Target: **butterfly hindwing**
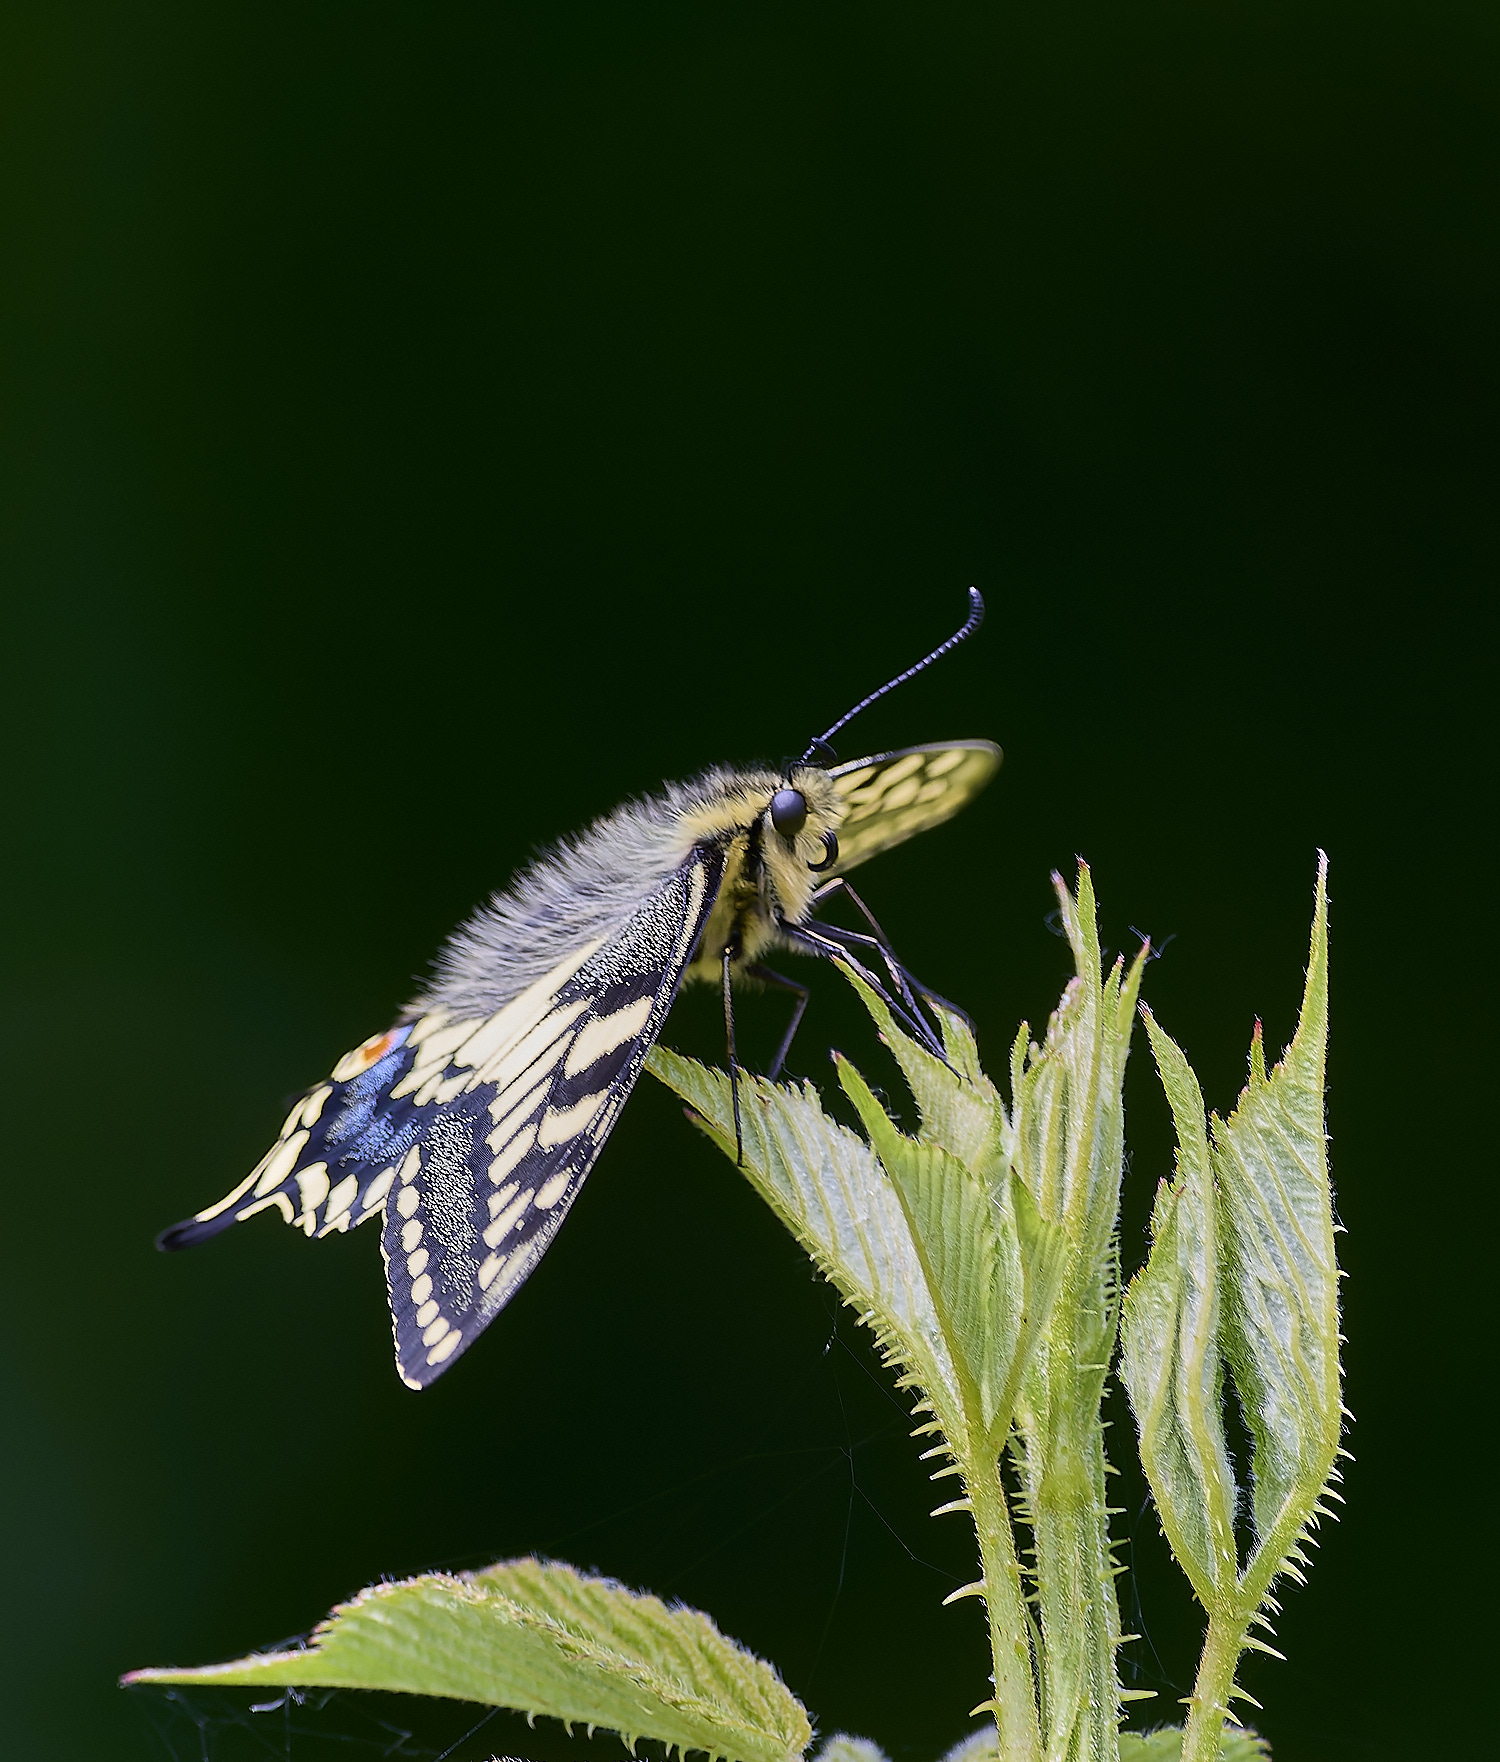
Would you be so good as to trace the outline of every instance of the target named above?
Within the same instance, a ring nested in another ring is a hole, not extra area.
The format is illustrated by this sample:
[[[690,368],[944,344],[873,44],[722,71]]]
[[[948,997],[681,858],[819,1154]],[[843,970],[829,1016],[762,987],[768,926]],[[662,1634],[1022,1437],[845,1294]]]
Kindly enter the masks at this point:
[[[272,1151],[225,1200],[163,1235],[162,1247],[185,1247],[262,1210],[274,1208],[312,1236],[349,1228],[383,1211],[383,1243],[400,1374],[414,1388],[429,1384],[478,1335],[525,1279],[555,1234],[633,1087],[717,895],[724,860],[718,850],[701,848],[643,902],[617,935],[585,945],[511,1002],[490,1015],[459,1018],[439,1008],[374,1038],[339,1062],[329,1080],[295,1104]]]
[[[594,948],[558,983],[550,976],[443,1056],[417,1062],[406,1080],[455,1091],[403,1171],[387,1209],[383,1240],[400,1373],[418,1388],[432,1381],[483,1330],[524,1281],[551,1242],[612,1129],[656,1038],[717,893],[723,858],[716,850],[699,850],[665,885],[645,901],[618,935]]]
[[[915,834],[949,819],[988,783],[1001,762],[1001,749],[989,741],[973,740],[917,746],[840,765],[830,772],[846,805],[838,831],[839,857],[831,872],[837,876]]]

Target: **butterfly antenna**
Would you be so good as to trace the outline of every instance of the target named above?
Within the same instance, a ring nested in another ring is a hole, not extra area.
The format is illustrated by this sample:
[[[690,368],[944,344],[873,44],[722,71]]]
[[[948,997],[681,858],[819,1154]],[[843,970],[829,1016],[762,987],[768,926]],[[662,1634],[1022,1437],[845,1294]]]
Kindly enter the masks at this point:
[[[831,738],[861,712],[889,692],[928,667],[977,631],[984,617],[984,602],[979,590],[971,586],[969,590],[970,608],[968,617],[960,629],[922,659],[864,698],[822,734],[810,743],[800,763],[824,762],[819,758],[820,748],[827,758],[836,757],[829,743]]]

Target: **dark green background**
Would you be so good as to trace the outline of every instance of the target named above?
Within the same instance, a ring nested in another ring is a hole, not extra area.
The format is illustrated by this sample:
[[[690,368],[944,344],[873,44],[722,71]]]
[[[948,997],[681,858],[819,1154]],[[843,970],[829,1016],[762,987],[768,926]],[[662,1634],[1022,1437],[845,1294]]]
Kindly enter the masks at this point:
[[[372,1578],[541,1549],[700,1605],[779,1666],[820,1719],[930,1762],[988,1691],[977,1605],[938,1606],[968,1569],[961,1520],[935,1521],[900,1411],[856,1328],[741,1182],[646,1080],[552,1255],[476,1351],[420,1398],[395,1379],[374,1234],[312,1245],[266,1222],[169,1261],[152,1234],[226,1190],[263,1151],[290,1095],[393,1014],[443,932],[541,842],[669,774],[790,750],[955,624],[970,580],[991,603],[983,639],[869,715],[844,752],[960,734],[1006,747],[1000,782],[964,819],[866,870],[868,896],[918,971],[974,1011],[995,1064],[1021,1016],[1044,1020],[1067,966],[1049,927],[1048,870],[1090,857],[1111,947],[1174,936],[1146,991],[1220,1108],[1233,1104],[1255,1013],[1279,1047],[1294,1021],[1318,845],[1331,853],[1334,967],[1331,1125],[1348,1269],[1349,1507],[1280,1625],[1290,1663],[1248,1665],[1279,1762],[1477,1754],[1488,1648],[1493,1181],[1489,734],[1496,550],[1497,28],[1493,7],[1452,3],[527,5],[523,6],[243,5],[42,8],[6,49],[5,587],[5,1675],[0,1747],[7,1758],[315,1758],[437,1754],[478,1717],[468,1708],[354,1698],[251,1716],[243,1696],[116,1690],[129,1666],[214,1660],[297,1631]],[[1197,1655],[1193,1611],[1126,1468],[1128,1668],[1170,1714]],[[1136,1048],[1124,1252],[1133,1267],[1170,1138],[1143,1046]],[[888,1071],[830,974],[818,975],[795,1065],[817,1075],[830,1041]],[[619,1748],[498,1717],[452,1754],[610,1760]],[[712,1052],[713,1000],[684,999],[668,1040]],[[748,1002],[748,1048],[770,1047],[781,1007]]]

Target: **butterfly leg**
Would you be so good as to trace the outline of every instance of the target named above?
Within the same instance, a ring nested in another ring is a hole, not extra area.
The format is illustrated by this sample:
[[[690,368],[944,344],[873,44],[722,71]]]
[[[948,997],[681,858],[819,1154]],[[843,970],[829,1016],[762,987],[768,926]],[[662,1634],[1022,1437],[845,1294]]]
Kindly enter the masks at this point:
[[[895,952],[877,917],[841,875],[819,887],[813,898],[814,907],[841,892],[874,932],[874,936],[861,937],[867,948],[878,948],[894,984],[915,1017],[922,1015],[912,988],[925,995],[926,986],[914,979],[895,957]],[[840,930],[834,925],[822,925],[824,929],[842,938],[855,936],[855,930]]]
[[[907,969],[903,967],[902,971],[908,983],[917,994],[931,1004],[936,1005],[962,1022],[972,1031],[974,1026],[972,1018],[961,1008],[945,997],[926,985]]]
[[[913,1014],[900,999],[892,994],[875,974],[868,969],[845,942],[828,933],[835,927],[822,924],[794,924],[782,919],[780,929],[792,942],[802,942],[811,953],[837,961],[843,960],[862,982],[868,986],[912,1036],[955,1075],[960,1076],[947,1057],[942,1041],[920,1014]],[[853,932],[842,932],[843,936],[855,941],[871,941]]]
[[[812,897],[812,903],[815,907],[837,894],[845,895],[865,919],[883,946],[889,949],[891,945],[882,928],[862,898],[844,877],[837,877],[815,888]]]
[[[927,1026],[927,1018],[921,1014],[916,1000],[921,997],[929,1006],[934,1005],[960,1020],[972,1031],[973,1021],[962,1009],[924,983],[892,955],[887,953],[885,962],[893,974],[911,1014]],[[820,924],[820,928],[845,944],[854,943],[876,946],[875,939],[835,926]],[[941,1044],[941,1028],[933,1031],[934,1045]]]
[[[778,1079],[809,1000],[810,992],[808,988],[758,963],[754,963],[745,969],[747,975],[766,985],[792,993],[797,999],[792,1016],[772,1064],[766,1073],[768,1080],[774,1082]]]
[[[722,988],[727,1046],[727,1059],[730,1079],[736,1150],[736,1167],[743,1166],[743,1148],[741,1118],[737,1076],[738,1070],[731,984],[731,966],[737,952],[733,943],[725,945],[722,954]]]
[[[920,1024],[925,1037],[936,1047],[941,1045],[940,1036],[923,1015],[912,990],[925,996],[927,991],[895,958],[887,945],[870,936],[838,926],[820,923],[819,929],[848,949],[851,945],[879,950],[910,1018]]]
[[[972,1028],[972,1020],[964,1010],[928,986],[896,959],[891,942],[871,910],[845,877],[838,877],[817,889],[813,896],[813,906],[841,892],[866,920],[880,946],[897,966],[903,979],[917,994],[942,1008]]]

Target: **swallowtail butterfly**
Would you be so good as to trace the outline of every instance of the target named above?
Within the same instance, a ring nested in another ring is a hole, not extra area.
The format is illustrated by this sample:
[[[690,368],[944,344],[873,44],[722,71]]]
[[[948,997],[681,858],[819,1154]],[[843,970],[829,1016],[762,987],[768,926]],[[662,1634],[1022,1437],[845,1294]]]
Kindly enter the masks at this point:
[[[991,779],[1002,754],[986,740],[926,744],[838,765],[829,740],[860,710],[973,634],[984,608],[972,588],[970,618],[952,638],[855,707],[786,768],[721,768],[627,804],[546,853],[448,940],[429,983],[390,1029],[363,1042],[294,1105],[268,1154],[227,1196],[159,1237],[162,1249],[187,1248],[261,1212],[273,1211],[315,1238],[380,1219],[399,1375],[412,1388],[424,1388],[450,1366],[516,1292],[552,1241],[616,1122],[682,983],[702,979],[723,986],[731,1075],[735,1072],[731,986],[736,977],[794,992],[799,1000],[770,1074],[780,1072],[808,992],[764,965],[761,957],[777,948],[847,961],[941,1057],[941,1042],[921,1011],[924,996],[843,876],[862,861],[952,816]],[[819,921],[817,907],[842,892],[869,921],[869,934]]]

